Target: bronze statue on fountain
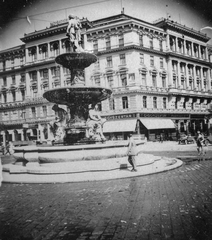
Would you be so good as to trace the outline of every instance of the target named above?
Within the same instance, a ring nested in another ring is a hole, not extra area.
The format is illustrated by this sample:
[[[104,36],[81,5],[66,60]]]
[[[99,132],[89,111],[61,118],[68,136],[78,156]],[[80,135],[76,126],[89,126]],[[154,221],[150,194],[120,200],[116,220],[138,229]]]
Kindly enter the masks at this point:
[[[93,63],[97,61],[97,58],[94,54],[86,52],[82,47],[82,39],[81,32],[82,26],[79,18],[72,15],[70,15],[66,34],[69,38],[70,42],[71,52],[62,54],[56,57],[55,62],[70,70],[71,86],[57,88],[46,91],[43,95],[48,101],[55,103],[53,111],[54,109],[56,116],[56,120],[50,123],[50,125],[54,136],[53,143],[76,144],[82,144],[98,142],[104,142],[105,138],[103,134],[103,125],[106,119],[102,119],[97,109],[97,104],[106,99],[109,98],[112,92],[111,89],[93,86],[89,87],[85,86],[84,69],[88,67]],[[66,105],[69,113],[64,113],[59,106]]]

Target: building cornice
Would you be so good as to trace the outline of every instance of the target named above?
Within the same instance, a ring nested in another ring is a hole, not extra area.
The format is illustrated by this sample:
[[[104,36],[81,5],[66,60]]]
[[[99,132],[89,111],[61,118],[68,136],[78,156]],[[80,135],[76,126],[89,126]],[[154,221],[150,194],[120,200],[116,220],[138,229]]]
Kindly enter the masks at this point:
[[[212,63],[207,60],[203,60],[201,59],[195,58],[188,56],[184,55],[180,53],[179,54],[171,51],[167,52],[166,53],[167,58],[174,57],[178,58],[180,62],[181,59],[183,59],[190,62],[201,64],[207,65],[208,67],[212,67]]]
[[[61,34],[65,34],[67,29],[68,21],[67,22],[60,24],[51,26],[51,27],[37,31],[28,34],[24,34],[24,37],[20,39],[24,42],[25,43],[26,43],[40,39],[45,38],[50,36],[54,36],[63,33]],[[89,21],[85,18],[81,20],[82,28],[85,29],[92,27]]]
[[[173,30],[183,35],[186,35],[204,42],[207,42],[211,39],[207,35],[202,33],[199,31],[193,29],[186,26],[173,21],[168,19],[162,18],[154,22],[155,26],[162,28],[165,31],[169,30]]]

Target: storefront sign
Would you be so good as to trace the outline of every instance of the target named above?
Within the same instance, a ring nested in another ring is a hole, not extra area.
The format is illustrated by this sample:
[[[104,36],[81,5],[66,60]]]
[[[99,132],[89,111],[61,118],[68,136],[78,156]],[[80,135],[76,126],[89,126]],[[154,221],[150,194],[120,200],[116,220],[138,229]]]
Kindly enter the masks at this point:
[[[128,114],[118,115],[110,116],[104,117],[108,120],[123,119],[128,118],[136,118],[136,114],[135,113],[133,114]]]
[[[183,119],[187,118],[190,118],[189,114],[175,114],[161,113],[162,114],[158,113],[140,113],[140,117],[154,117],[152,118],[156,117],[161,118],[161,117],[174,118],[185,118]]]

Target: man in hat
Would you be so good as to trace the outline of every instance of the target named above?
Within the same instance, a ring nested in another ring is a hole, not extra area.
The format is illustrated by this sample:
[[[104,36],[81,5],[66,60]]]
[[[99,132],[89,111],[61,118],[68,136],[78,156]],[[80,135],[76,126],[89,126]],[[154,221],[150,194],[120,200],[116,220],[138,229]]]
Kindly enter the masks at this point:
[[[128,160],[132,167],[132,171],[131,169],[132,172],[136,172],[137,170],[135,157],[137,154],[136,144],[133,138],[132,134],[130,134],[129,137],[129,141],[127,153],[128,156]]]

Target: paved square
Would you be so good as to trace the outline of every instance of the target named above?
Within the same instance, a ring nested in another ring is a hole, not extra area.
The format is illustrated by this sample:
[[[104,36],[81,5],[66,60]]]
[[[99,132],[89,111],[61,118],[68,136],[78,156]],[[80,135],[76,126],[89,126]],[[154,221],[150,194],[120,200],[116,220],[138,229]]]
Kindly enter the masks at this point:
[[[158,174],[125,179],[94,182],[55,184],[3,184],[0,190],[0,240],[34,240],[43,239],[47,240],[54,239],[72,240],[77,239],[81,240],[92,239],[106,240],[113,239],[123,239],[127,240],[134,239],[175,239],[208,240],[212,238],[212,161],[199,162],[195,161],[174,170]]]

